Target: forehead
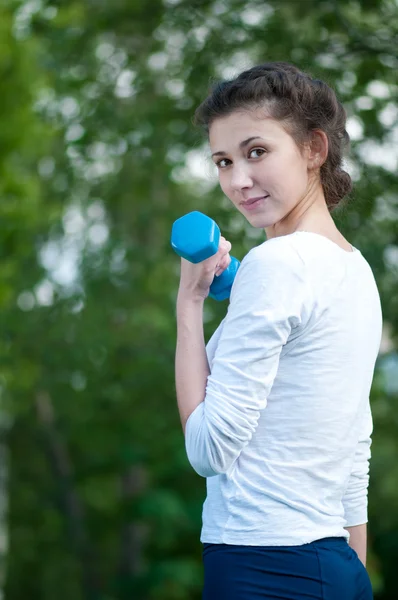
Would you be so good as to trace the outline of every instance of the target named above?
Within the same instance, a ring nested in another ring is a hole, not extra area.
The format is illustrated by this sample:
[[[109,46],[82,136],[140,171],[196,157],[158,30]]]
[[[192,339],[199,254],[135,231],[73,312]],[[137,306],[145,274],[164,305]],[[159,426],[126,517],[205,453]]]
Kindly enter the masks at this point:
[[[290,137],[282,123],[270,117],[264,109],[258,109],[247,111],[236,111],[226,116],[216,118],[212,123],[209,129],[209,141],[211,149],[214,151],[215,146],[221,146],[216,150],[225,150],[225,146],[238,146],[241,141],[250,137],[258,136],[270,141],[275,140],[281,140]]]

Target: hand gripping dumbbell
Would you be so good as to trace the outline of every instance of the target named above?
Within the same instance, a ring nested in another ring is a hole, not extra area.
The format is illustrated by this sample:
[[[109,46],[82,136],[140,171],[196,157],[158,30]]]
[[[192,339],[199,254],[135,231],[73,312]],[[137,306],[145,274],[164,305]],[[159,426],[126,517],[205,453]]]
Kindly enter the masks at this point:
[[[171,236],[171,245],[175,252],[180,256],[194,264],[204,261],[218,252],[220,236],[220,229],[213,219],[198,211],[193,211],[176,220],[173,225]],[[229,298],[233,282],[240,263],[236,258],[231,257],[231,261],[228,267],[219,277],[215,277],[210,287],[210,291],[209,296],[217,300],[223,300]]]

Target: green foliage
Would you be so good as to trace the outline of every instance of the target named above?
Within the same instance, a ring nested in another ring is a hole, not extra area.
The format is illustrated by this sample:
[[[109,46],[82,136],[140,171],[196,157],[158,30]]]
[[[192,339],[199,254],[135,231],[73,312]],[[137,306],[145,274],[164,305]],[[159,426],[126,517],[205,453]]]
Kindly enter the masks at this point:
[[[356,184],[352,200],[334,215],[340,229],[371,263],[381,293],[385,323],[390,325],[393,344],[398,332],[396,251],[398,238],[396,160],[397,103],[396,46],[398,27],[396,4],[388,0],[366,2],[317,0],[256,3],[239,0],[126,1],[23,2],[10,0],[0,8],[1,127],[0,132],[0,246],[2,253],[0,288],[1,337],[0,342],[0,392],[3,405],[3,440],[9,451],[7,599],[58,600],[190,599],[201,597],[202,571],[199,537],[205,484],[192,470],[186,458],[174,390],[175,304],[179,264],[169,245],[172,222],[189,210],[199,209],[216,219],[239,259],[262,238],[232,212],[217,187],[209,165],[207,181],[188,170],[189,159],[204,157],[204,139],[190,124],[195,106],[204,98],[212,77],[228,76],[249,65],[266,60],[289,60],[335,86],[356,128],[349,160]],[[394,566],[398,557],[396,444],[398,391],[388,389],[380,358],[372,392],[375,426],[369,508],[369,571],[379,600],[397,596]],[[208,337],[225,314],[226,304],[207,301],[205,331]],[[384,162],[378,159],[382,145]]]

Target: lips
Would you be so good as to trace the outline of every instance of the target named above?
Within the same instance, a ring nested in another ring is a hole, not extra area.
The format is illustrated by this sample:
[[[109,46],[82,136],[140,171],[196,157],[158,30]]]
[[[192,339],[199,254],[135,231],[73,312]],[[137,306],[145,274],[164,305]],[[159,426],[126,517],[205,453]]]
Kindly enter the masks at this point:
[[[268,197],[268,195],[264,196],[251,198],[241,203],[244,206],[249,206],[253,204],[259,200],[260,200],[264,199]]]

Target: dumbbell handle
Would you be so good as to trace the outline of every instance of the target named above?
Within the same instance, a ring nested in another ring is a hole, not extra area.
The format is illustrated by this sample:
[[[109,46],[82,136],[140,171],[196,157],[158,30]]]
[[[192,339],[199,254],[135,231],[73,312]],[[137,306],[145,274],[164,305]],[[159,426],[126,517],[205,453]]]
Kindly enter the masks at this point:
[[[217,253],[221,234],[218,226],[213,219],[196,210],[178,219],[174,222],[171,236],[171,244],[175,252],[180,256],[195,264],[203,261]],[[240,264],[239,260],[231,256],[231,261],[227,269],[225,269],[219,277],[215,277],[210,287],[209,296],[217,300],[223,300],[229,298],[233,282]]]

